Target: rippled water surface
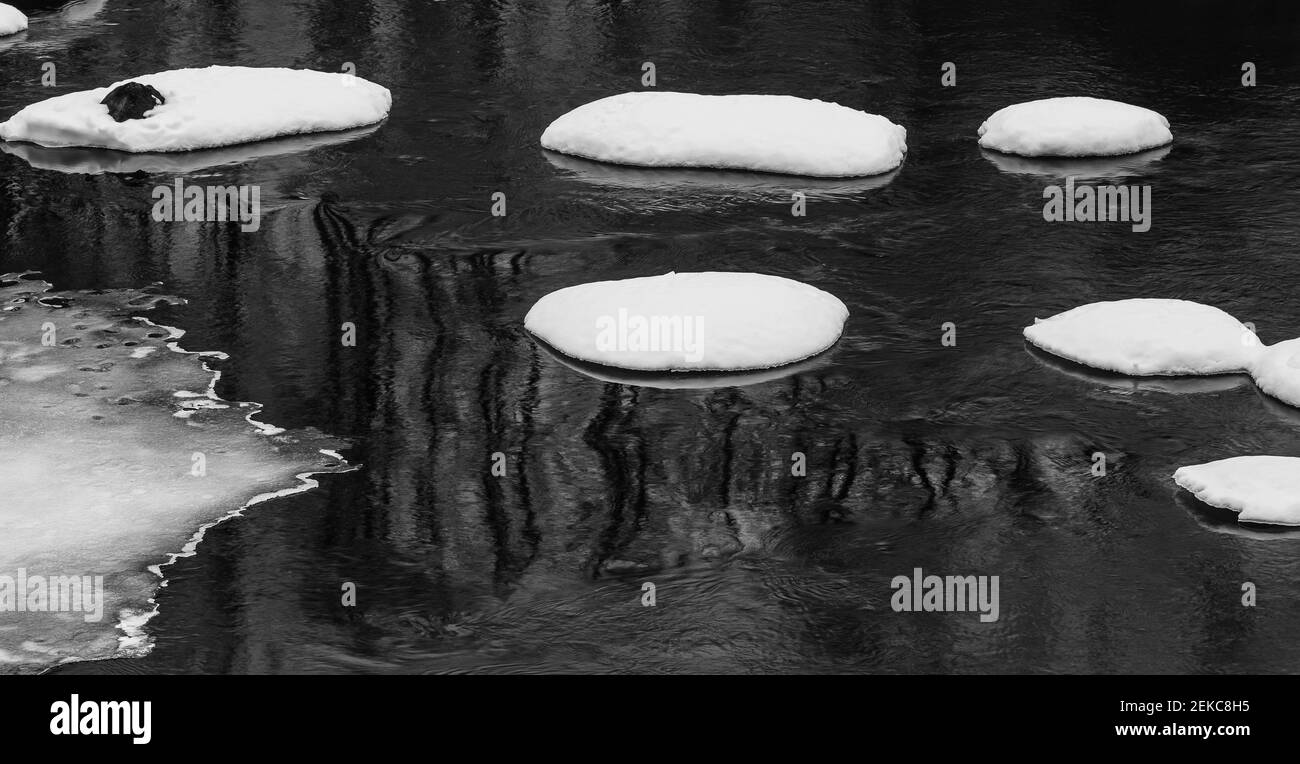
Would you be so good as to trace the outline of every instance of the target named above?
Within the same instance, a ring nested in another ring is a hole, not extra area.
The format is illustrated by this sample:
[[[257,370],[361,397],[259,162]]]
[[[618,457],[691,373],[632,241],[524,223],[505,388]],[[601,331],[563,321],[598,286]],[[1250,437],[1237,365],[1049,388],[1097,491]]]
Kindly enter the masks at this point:
[[[1206,301],[1256,325],[1266,343],[1300,336],[1300,16],[1294,8],[1223,16],[1192,2],[1173,15],[1122,2],[911,2],[371,0],[193,3],[112,0],[34,13],[27,35],[0,43],[0,119],[32,101],[153,71],[213,63],[355,71],[393,90],[393,115],[377,129],[167,160],[7,146],[0,155],[0,272],[36,270],[59,290],[134,288],[156,282],[188,303],[156,309],[155,321],[184,328],[187,349],[225,351],[219,395],[262,404],[262,420],[349,439],[357,472],[322,476],[320,489],[273,501],[208,531],[196,555],[172,565],[147,657],[75,665],[65,670],[151,672],[745,671],[860,672],[1293,672],[1300,668],[1300,537],[1245,529],[1181,495],[1169,477],[1178,466],[1252,452],[1300,456],[1300,412],[1263,397],[1246,377],[1145,383],[1093,374],[1026,349],[1019,332],[1029,322],[1085,302],[1150,295]],[[838,295],[852,311],[843,339],[828,357],[777,378],[702,389],[663,389],[584,375],[538,347],[521,328],[525,311],[546,292],[586,281],[658,274],[671,270],[748,270],[800,279]],[[909,155],[899,171],[867,182],[815,182],[752,174],[626,170],[544,153],[536,140],[550,120],[585,101],[640,87],[643,61],[656,63],[659,90],[798,94],[880,113],[908,128]],[[986,116],[1011,102],[1071,93],[1117,98],[1165,113],[1176,137],[1171,150],[1078,172],[1152,187],[1153,228],[1043,222],[1042,191],[1063,169],[980,152],[974,131]],[[264,218],[256,234],[225,224],[153,223],[151,189],[179,177],[196,184],[260,184]],[[891,611],[889,580],[919,566],[929,573],[1000,575],[1001,617]],[[1241,87],[1241,62],[1257,63],[1259,87]],[[942,62],[957,63],[957,87],[940,87]],[[342,582],[358,585],[357,607],[340,606]],[[807,477],[790,476],[791,453],[807,454]],[[356,323],[358,346],[340,346],[339,326]],[[807,193],[807,217],[791,216],[792,192]],[[56,64],[58,88],[41,86],[42,62]],[[645,581],[657,584],[657,607],[640,606]],[[508,215],[489,215],[495,191],[507,194]],[[1258,586],[1258,606],[1241,606],[1244,581]],[[939,344],[943,323],[957,325],[957,347]],[[1092,475],[1094,452],[1107,454],[1108,476]],[[507,475],[490,474],[492,453],[506,454]]]

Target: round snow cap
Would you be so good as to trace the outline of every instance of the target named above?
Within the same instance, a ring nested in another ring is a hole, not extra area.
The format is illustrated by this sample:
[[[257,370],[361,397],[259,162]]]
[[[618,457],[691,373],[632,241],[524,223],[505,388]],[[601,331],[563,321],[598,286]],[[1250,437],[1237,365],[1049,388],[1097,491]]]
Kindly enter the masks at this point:
[[[1144,298],[1087,304],[1042,320],[1024,329],[1024,336],[1034,345],[1050,353],[1087,366],[1133,376],[1222,374],[1248,371],[1261,350],[1258,340],[1248,327],[1218,308],[1186,300]]]
[[[617,164],[653,167],[686,167],[745,170],[822,177],[856,177],[880,174],[900,166],[906,151],[906,130],[886,118],[832,103],[780,95],[705,95],[670,92],[631,92],[604,98],[576,108],[553,121],[541,136],[542,147],[562,153]]]
[[[578,360],[624,369],[650,371],[731,371],[773,368],[812,357],[834,345],[841,333],[849,311],[838,298],[813,286],[777,276],[731,272],[669,273],[665,275],[581,284],[550,293],[536,302],[525,318],[525,328],[558,351]]]
[[[1069,157],[1122,155],[1162,146],[1172,141],[1168,120],[1155,111],[1115,101],[1088,97],[1058,97],[1011,105],[994,113],[979,128],[979,146],[1015,155]]]

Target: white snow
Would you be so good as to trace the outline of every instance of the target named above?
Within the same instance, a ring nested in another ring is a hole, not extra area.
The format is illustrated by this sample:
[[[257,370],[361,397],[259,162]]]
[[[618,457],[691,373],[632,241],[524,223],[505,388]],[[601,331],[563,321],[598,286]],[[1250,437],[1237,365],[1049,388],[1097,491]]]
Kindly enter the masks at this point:
[[[1240,456],[1178,469],[1174,474],[1175,482],[1192,493],[1201,501],[1212,506],[1237,512],[1239,522],[1263,523],[1281,525],[1300,525],[1300,458],[1273,456]]]
[[[1258,387],[1268,394],[1292,406],[1300,407],[1300,339],[1294,339],[1275,344],[1264,349],[1255,360],[1251,373]]]
[[[581,284],[555,291],[538,300],[525,317],[525,327],[558,351],[576,359],[619,368],[650,371],[730,371],[771,368],[810,358],[832,346],[841,334],[849,310],[838,298],[813,286],[777,276],[733,272],[669,273],[665,275]]]
[[[142,623],[153,610],[152,596],[161,581],[155,568],[192,546],[197,532],[264,495],[310,487],[303,474],[340,468],[322,450],[339,444],[303,431],[282,435],[248,418],[258,410],[254,405],[220,401],[212,391],[215,376],[204,368],[200,354],[175,352],[170,346],[178,333],[129,317],[167,299],[133,290],[56,293],[70,302],[63,308],[42,306],[49,284],[0,276],[0,527],[0,576],[16,577],[21,568],[30,576],[104,576],[105,600],[102,620],[87,623],[82,614],[0,611],[0,674],[7,663],[29,666],[69,659],[113,656],[121,646],[142,647],[118,629]]]
[[[1249,371],[1261,348],[1255,334],[1233,317],[1217,308],[1186,300],[1141,298],[1087,304],[1045,319],[1035,319],[1035,324],[1024,329],[1024,336],[1037,347],[1056,355],[1091,367],[1133,376],[1172,375],[1206,375]]]
[[[351,75],[292,69],[214,66],[205,68],[183,69],[125,79],[106,87],[57,96],[24,108],[0,126],[0,140],[33,142],[48,147],[98,147],[133,152],[175,152],[219,147],[297,134],[342,130],[380,122],[389,112],[392,96],[386,88]],[[115,122],[100,102],[115,86],[130,81],[154,86],[167,100],[140,119]]]
[[[654,91],[617,94],[581,106],[552,121],[541,137],[541,145],[550,150],[611,163],[651,167],[688,167],[747,170],[820,177],[852,177],[882,174],[900,165],[906,151],[906,130],[885,118],[829,102],[777,95],[732,95],[720,96]]]
[[[25,14],[13,6],[6,4],[0,3],[0,36],[8,36],[28,29],[28,20]]]
[[[979,146],[1011,154],[1027,156],[1108,156],[1132,153],[1165,145],[1173,141],[1167,119],[1155,111],[1115,101],[1085,97],[1059,97],[1011,105],[996,112],[979,127]]]

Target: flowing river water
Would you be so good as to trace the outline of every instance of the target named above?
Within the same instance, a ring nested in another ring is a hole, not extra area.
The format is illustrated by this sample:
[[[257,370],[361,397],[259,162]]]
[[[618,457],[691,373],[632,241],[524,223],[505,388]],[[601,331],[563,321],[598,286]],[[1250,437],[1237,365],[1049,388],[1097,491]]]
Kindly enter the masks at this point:
[[[1245,375],[1195,381],[1136,381],[1092,373],[1027,349],[1020,331],[1034,320],[1094,300],[1163,296],[1207,302],[1255,325],[1268,344],[1300,335],[1300,24],[1293,6],[1220,25],[1199,3],[1185,6],[1179,33],[1155,7],[1114,1],[920,2],[369,0],[198,3],[111,0],[34,13],[27,36],[0,43],[0,119],[41,98],[158,70],[210,64],[344,68],[393,90],[392,116],[375,129],[132,166],[119,155],[6,145],[0,155],[0,273],[34,271],[59,292],[157,287],[175,298],[150,309],[149,321],[184,329],[183,349],[222,352],[216,396],[260,404],[259,421],[341,442],[352,471],[316,476],[319,487],[266,502],[207,530],[194,554],[169,565],[145,655],[60,665],[81,672],[1293,672],[1300,668],[1300,533],[1249,529],[1188,499],[1169,478],[1177,467],[1240,454],[1300,455],[1300,413],[1263,396]],[[538,347],[521,327],[526,310],[545,293],[577,283],[674,271],[748,270],[806,281],[843,299],[852,314],[833,353],[785,376],[697,389],[668,389],[582,373]],[[647,60],[662,91],[800,94],[882,114],[907,128],[909,152],[899,171],[865,182],[812,182],[743,173],[654,172],[599,165],[543,153],[537,139],[551,119],[586,101],[640,87]],[[986,116],[1012,102],[1078,93],[1149,106],[1168,117],[1176,140],[1166,153],[1063,171],[1151,188],[1151,227],[1044,221],[1043,188],[1062,182],[1062,168],[982,153],[975,131]],[[255,233],[227,223],[155,223],[151,190],[175,182],[258,186],[263,214]],[[914,571],[1000,577],[1000,615],[893,612],[890,580]],[[42,446],[0,429],[11,454]],[[1242,62],[1258,65],[1258,86],[1242,87]],[[943,62],[956,63],[956,86],[941,86]],[[807,215],[791,215],[793,192],[806,193]],[[57,89],[42,86],[44,62],[55,64]],[[506,194],[507,215],[491,216],[494,193]],[[347,322],[356,327],[355,348],[338,341]],[[356,606],[340,603],[344,584],[356,584]],[[790,474],[795,452],[805,455],[807,475]],[[31,403],[0,388],[4,407]],[[940,343],[944,324],[955,326],[956,345]],[[655,607],[643,606],[644,584],[655,584]],[[1247,581],[1259,599],[1242,605]]]

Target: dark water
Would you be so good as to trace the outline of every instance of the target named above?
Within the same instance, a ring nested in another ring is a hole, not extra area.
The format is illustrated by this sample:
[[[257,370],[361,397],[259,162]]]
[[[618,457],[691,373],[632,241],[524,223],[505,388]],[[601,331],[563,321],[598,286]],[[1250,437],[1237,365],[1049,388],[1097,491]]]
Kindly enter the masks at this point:
[[[0,155],[0,272],[35,268],[60,289],[127,287],[156,281],[190,301],[156,319],[186,329],[185,347],[226,351],[220,394],[264,404],[263,420],[347,437],[364,468],[210,530],[196,555],[171,567],[149,657],[72,666],[71,670],[149,672],[744,671],[979,672],[1294,672],[1300,668],[1300,537],[1248,532],[1180,495],[1169,476],[1178,466],[1247,453],[1300,455],[1300,413],[1267,400],[1244,378],[1143,386],[1066,367],[1027,350],[1019,331],[1033,320],[1090,301],[1146,296],[1206,301],[1256,325],[1266,343],[1300,336],[1300,14],[1291,6],[1273,12],[1189,2],[1170,12],[1123,2],[816,2],[528,2],[360,0],[173,4],[113,0],[84,20],[37,15],[26,38],[0,48],[0,118],[42,97],[40,61],[58,65],[60,93],[157,70],[215,63],[339,69],[345,61],[395,94],[391,119],[368,135],[180,174],[190,182],[260,184],[265,214],[257,234],[223,224],[154,224],[149,191],[178,172],[77,174],[103,159]],[[701,390],[664,390],[592,379],[545,355],[521,329],[524,312],[544,293],[576,283],[671,271],[750,270],[803,280],[838,295],[852,311],[843,339],[826,362],[774,381]],[[660,90],[791,93],[882,113],[909,129],[904,167],[878,184],[819,184],[770,177],[623,171],[545,156],[536,141],[548,121],[585,101],[639,87],[642,61],[655,61]],[[1099,172],[1152,186],[1153,228],[1043,222],[1042,187],[1060,180],[980,152],[974,131],[985,117],[1010,102],[1070,93],[1109,97],[1154,108],[1169,117],[1176,141],[1166,156]],[[1001,619],[982,624],[974,614],[893,613],[889,580],[912,571],[1001,576]],[[1259,87],[1240,86],[1241,62],[1258,64]],[[358,584],[358,607],[340,607],[341,582]],[[809,193],[807,217],[790,215],[791,192]],[[339,325],[357,324],[358,347],[340,347]],[[957,63],[957,87],[940,87],[942,62]],[[807,454],[808,476],[790,476],[791,453]],[[641,584],[657,584],[657,607],[641,607]],[[507,454],[507,476],[489,474],[492,452]],[[490,216],[493,192],[507,194],[508,215]],[[944,322],[957,324],[957,347],[939,344]],[[1258,606],[1241,606],[1244,581],[1258,586]],[[1111,465],[1104,479],[1089,471],[1099,450]]]

